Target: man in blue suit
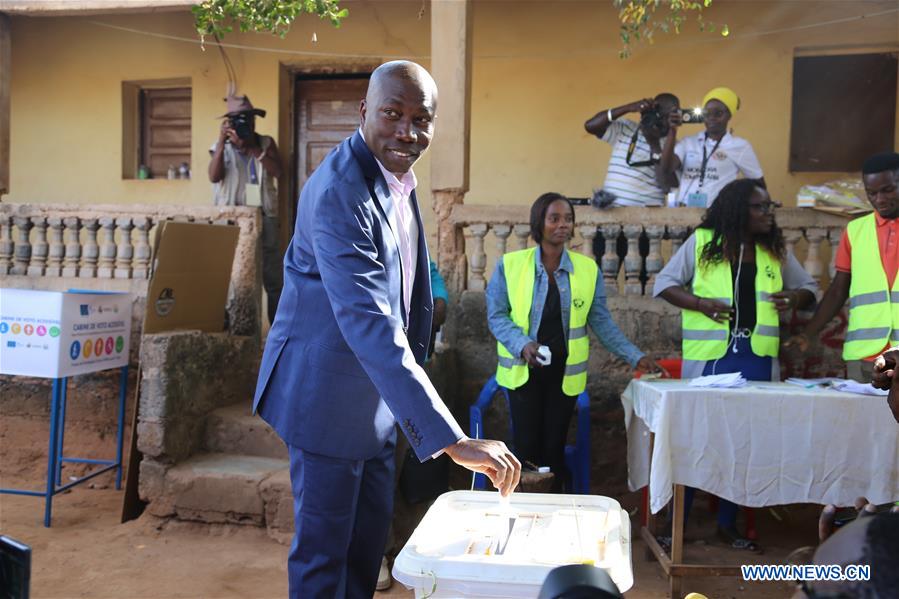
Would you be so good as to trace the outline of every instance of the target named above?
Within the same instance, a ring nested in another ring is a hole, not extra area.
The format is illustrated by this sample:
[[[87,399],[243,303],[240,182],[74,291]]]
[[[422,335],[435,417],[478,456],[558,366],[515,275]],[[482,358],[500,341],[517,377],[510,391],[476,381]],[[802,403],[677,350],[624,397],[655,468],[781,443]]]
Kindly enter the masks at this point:
[[[432,309],[428,253],[415,193],[412,166],[426,149],[433,134],[437,97],[436,85],[426,70],[413,62],[398,61],[382,64],[372,74],[367,94],[360,107],[361,129],[334,149],[309,178],[300,195],[295,232],[285,258],[283,291],[262,359],[253,406],[288,445],[295,506],[295,536],[287,562],[291,598],[372,597],[393,507],[395,422],[399,423],[420,461],[445,453],[464,467],[487,474],[505,497],[519,482],[520,464],[502,442],[470,439],[464,435],[422,369],[431,330]]]

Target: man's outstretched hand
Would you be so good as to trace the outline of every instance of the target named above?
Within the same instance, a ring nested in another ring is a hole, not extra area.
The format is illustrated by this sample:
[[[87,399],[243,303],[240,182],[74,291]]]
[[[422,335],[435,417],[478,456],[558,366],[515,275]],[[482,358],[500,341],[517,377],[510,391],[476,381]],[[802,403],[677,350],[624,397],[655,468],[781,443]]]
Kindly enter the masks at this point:
[[[872,385],[877,388],[886,390],[890,389],[893,379],[895,370],[899,361],[899,347],[892,347],[876,358],[873,368],[873,376]]]
[[[454,444],[448,446],[443,450],[456,463],[470,470],[485,474],[499,491],[503,497],[509,496],[519,483],[521,472],[521,464],[502,441],[473,439],[464,437]]]

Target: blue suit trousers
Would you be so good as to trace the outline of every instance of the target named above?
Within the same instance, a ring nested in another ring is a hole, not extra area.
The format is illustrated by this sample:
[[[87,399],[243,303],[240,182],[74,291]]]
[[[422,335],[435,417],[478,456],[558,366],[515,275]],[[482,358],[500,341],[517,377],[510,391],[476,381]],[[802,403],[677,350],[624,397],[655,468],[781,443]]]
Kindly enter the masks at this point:
[[[357,460],[330,457],[289,446],[290,471],[294,500],[295,534],[288,559],[289,597],[293,599],[339,598],[356,599],[371,599],[375,591],[381,560],[386,544],[393,508],[396,436],[395,431],[375,457]]]

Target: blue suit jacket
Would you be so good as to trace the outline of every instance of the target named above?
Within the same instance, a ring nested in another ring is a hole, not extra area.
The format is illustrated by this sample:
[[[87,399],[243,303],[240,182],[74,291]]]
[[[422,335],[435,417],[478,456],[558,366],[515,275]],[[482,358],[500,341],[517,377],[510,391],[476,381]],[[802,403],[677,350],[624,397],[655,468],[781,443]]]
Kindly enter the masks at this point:
[[[358,132],[334,148],[306,182],[300,196],[295,231],[284,261],[284,285],[275,320],[266,341],[253,406],[287,443],[313,453],[349,459],[365,459],[375,456],[393,432],[396,418],[418,457],[423,460],[462,437],[461,430],[422,369],[430,334],[432,309],[428,254],[417,201],[413,201],[419,228],[417,264],[408,323],[402,305],[402,279],[394,208],[388,187],[374,157]]]

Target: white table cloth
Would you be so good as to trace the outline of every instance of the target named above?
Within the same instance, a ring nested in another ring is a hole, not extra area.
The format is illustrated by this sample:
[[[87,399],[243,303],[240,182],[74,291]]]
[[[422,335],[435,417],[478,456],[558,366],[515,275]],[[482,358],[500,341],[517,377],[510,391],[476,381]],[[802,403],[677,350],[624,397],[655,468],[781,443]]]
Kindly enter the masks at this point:
[[[805,389],[784,383],[752,382],[743,388],[721,389],[689,387],[686,380],[632,381],[622,395],[628,439],[629,489],[637,490],[649,483],[650,509],[655,514],[671,500],[673,483],[696,487],[741,505],[755,507],[794,503],[851,505],[855,498],[863,495],[876,504],[899,500],[899,425],[894,421],[883,397],[865,396],[824,389]],[[650,432],[655,433],[652,457],[649,453]]]

